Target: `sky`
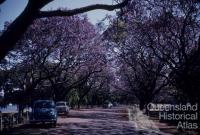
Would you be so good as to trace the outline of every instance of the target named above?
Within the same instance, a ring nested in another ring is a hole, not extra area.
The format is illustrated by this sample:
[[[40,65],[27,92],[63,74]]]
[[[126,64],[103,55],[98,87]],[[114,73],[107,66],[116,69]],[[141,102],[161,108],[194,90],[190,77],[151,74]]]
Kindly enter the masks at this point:
[[[24,9],[28,1],[29,0],[5,0],[7,1],[0,5],[0,30],[2,30],[4,25],[4,22],[7,21],[13,21]],[[113,0],[54,0],[54,2],[52,2],[45,6],[42,10],[50,10],[60,8],[67,8],[72,9],[89,5],[94,4],[113,4]],[[115,11],[96,10],[88,12],[87,13],[88,17],[90,21],[94,24],[103,19],[106,15],[107,14],[111,15],[115,15]]]

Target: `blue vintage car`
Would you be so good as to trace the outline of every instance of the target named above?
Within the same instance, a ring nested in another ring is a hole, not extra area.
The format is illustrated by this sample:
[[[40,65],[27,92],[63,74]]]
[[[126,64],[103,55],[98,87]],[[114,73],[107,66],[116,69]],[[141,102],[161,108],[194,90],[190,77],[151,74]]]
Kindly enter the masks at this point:
[[[54,127],[55,125],[56,127],[57,119],[57,113],[54,101],[50,100],[38,100],[34,102],[31,115],[30,116],[30,123],[34,124],[37,123],[42,122],[43,124],[48,123],[52,123]]]

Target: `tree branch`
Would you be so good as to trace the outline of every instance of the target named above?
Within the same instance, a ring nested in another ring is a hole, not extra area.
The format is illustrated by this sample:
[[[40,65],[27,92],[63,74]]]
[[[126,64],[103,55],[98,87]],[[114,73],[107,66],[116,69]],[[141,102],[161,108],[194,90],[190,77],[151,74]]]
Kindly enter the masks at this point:
[[[0,0],[0,5],[4,3],[6,0]]]
[[[62,10],[58,9],[60,10],[50,11],[40,11],[39,15],[38,16],[39,18],[46,17],[61,16],[71,16],[82,13],[87,12],[92,10],[101,9],[111,11],[116,9],[121,8],[127,5],[129,0],[124,0],[123,2],[115,5],[111,5],[99,4],[91,5],[84,7],[74,9],[70,10]]]
[[[7,29],[0,37],[0,61],[4,59],[4,58],[8,53],[9,51],[13,49],[18,41],[22,36],[28,27],[28,26],[32,24],[32,23],[35,19],[43,17],[62,16],[70,16],[89,11],[97,9],[113,10],[115,9],[124,7],[128,2],[130,0],[125,0],[125,1],[119,4],[113,5],[106,5],[100,4],[88,6],[76,9],[64,11],[59,10],[57,11],[39,11],[40,9],[52,1],[54,0],[29,0],[28,4],[25,9],[10,25]],[[0,0],[1,4],[4,0],[1,3],[1,0]]]

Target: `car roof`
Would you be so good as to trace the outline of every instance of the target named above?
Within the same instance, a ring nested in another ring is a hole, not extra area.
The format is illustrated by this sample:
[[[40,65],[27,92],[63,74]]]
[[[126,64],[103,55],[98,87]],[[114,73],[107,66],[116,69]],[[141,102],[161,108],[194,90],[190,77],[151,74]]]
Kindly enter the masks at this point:
[[[38,100],[34,101],[34,103],[43,102],[55,102],[52,100]]]
[[[59,103],[66,103],[64,104],[68,103],[64,101],[60,101],[56,102],[56,104]]]

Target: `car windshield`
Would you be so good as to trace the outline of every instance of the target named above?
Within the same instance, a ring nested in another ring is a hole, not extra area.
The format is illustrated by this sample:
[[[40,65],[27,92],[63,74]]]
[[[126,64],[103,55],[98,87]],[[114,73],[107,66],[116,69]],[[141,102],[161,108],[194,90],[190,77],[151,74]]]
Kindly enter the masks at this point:
[[[56,105],[52,102],[48,101],[42,101],[40,102],[36,102],[34,105],[35,108],[54,108],[55,106]]]
[[[56,106],[65,106],[65,103],[63,102],[60,102],[56,103]]]

